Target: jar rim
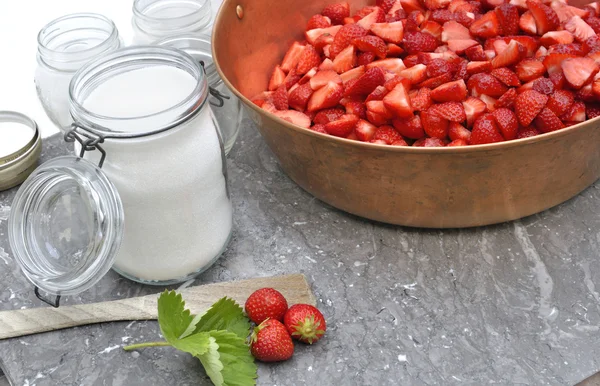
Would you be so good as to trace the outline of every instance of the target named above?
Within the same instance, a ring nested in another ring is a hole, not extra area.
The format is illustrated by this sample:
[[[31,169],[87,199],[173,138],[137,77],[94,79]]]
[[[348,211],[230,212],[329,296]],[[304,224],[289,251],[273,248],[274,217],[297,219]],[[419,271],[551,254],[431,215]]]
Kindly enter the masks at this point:
[[[132,10],[134,17],[142,21],[147,23],[166,22],[175,22],[188,19],[191,16],[196,14],[205,12],[207,8],[210,9],[211,5],[211,0],[188,0],[182,2],[186,3],[195,3],[199,5],[199,8],[191,12],[186,14],[173,17],[158,17],[150,16],[145,13],[146,10],[151,3],[142,8],[141,3],[147,0],[134,0]],[[155,0],[156,3],[164,2],[171,3],[178,2],[178,0]]]
[[[197,112],[202,110],[206,102],[209,90],[205,74],[198,63],[186,52],[170,47],[146,46],[134,46],[114,51],[107,55],[95,59],[86,64],[76,73],[71,81],[69,89],[70,110],[75,126],[79,126],[105,138],[137,138],[157,134],[175,127],[195,116]],[[83,102],[89,89],[98,84],[99,80],[104,80],[112,75],[120,74],[133,64],[138,66],[144,63],[156,65],[157,63],[176,67],[187,72],[195,78],[197,83],[190,94],[174,106],[144,116],[124,117],[112,117],[94,113],[84,107]],[[125,123],[134,121],[147,121],[149,129],[141,132],[118,131],[108,126],[121,126]]]

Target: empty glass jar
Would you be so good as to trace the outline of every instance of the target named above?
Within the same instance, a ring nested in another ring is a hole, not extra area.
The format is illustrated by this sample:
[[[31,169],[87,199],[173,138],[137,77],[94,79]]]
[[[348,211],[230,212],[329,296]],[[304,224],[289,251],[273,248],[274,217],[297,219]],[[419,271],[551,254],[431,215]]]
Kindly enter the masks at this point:
[[[35,83],[38,96],[46,113],[53,123],[64,131],[68,129],[72,122],[69,110],[69,85],[73,76],[85,63],[96,57],[118,49],[121,45],[118,31],[114,23],[109,19],[99,14],[87,13],[80,13],[63,16],[52,21],[42,28],[38,35],[37,67],[35,74]]]
[[[151,43],[157,40],[168,36],[186,33],[192,33],[197,34],[201,33],[211,25],[212,17],[211,0],[135,0],[133,6],[133,15],[132,22],[134,33],[133,43],[142,45]]]

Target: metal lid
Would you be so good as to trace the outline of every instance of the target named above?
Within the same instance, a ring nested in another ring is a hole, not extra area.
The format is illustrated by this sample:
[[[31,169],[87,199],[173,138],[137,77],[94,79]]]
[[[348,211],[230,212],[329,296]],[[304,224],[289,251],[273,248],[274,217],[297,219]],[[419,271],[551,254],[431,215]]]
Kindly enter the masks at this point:
[[[33,170],[36,166],[41,152],[41,137],[36,123],[28,117],[18,112],[6,111],[0,111],[0,191],[11,188],[23,182]]]
[[[24,274],[35,286],[48,293],[56,295],[72,295],[88,289],[99,281],[112,266],[121,243],[123,233],[124,215],[121,200],[116,189],[99,167],[84,159],[67,156],[53,159],[43,164],[32,173],[20,188],[13,202],[8,225],[9,241],[14,255]]]

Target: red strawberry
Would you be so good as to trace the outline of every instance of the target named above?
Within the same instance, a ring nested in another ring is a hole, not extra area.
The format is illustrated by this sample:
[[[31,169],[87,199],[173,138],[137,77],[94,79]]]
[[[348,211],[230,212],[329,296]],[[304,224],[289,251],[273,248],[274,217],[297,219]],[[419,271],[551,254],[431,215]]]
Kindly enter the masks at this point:
[[[540,134],[541,134],[538,130],[533,127],[529,127],[525,128],[520,128],[517,137],[519,139],[528,138],[536,136]]]
[[[428,21],[423,24],[421,28],[421,32],[427,33],[431,35],[438,40],[441,38],[442,32],[442,26],[439,24],[433,21]]]
[[[323,124],[316,124],[308,129],[324,134],[328,134],[325,130],[325,125]]]
[[[403,139],[400,139],[395,141],[390,144],[392,146],[409,146],[407,142]]]
[[[495,12],[493,11],[489,11],[480,18],[472,23],[469,29],[472,35],[482,38],[492,38],[498,36],[500,33],[500,26],[499,21]]]
[[[589,53],[596,53],[600,52],[600,37],[596,35],[589,37],[583,44],[582,48],[584,52]]]
[[[296,87],[289,94],[288,98],[288,102],[290,107],[299,111],[305,111],[309,100],[313,93],[313,91],[309,83]]]
[[[453,79],[451,74],[447,73],[446,73],[437,77],[428,79],[415,86],[418,87],[425,87],[433,89],[438,87],[444,84],[449,82]]]
[[[448,135],[451,140],[454,141],[459,140],[463,140],[467,142],[469,141],[471,136],[471,132],[462,125],[460,123],[454,122],[450,122],[449,127]]]
[[[488,60],[488,58],[485,54],[482,46],[481,45],[478,45],[470,47],[469,48],[465,50],[465,54],[470,61],[484,61]]]
[[[330,46],[333,42],[334,41],[334,37],[330,34],[328,33],[324,33],[326,34],[322,34],[319,38],[314,41],[313,45],[316,51],[320,54],[324,53],[324,50],[326,46]],[[326,59],[329,60],[331,59]]]
[[[510,88],[507,92],[502,95],[496,102],[496,108],[500,108],[504,107],[508,108],[512,108],[516,99],[517,95],[517,91],[513,88]]]
[[[329,18],[333,24],[342,24],[345,18],[350,16],[350,5],[346,2],[335,4],[326,6],[321,13],[324,17],[325,16]]]
[[[322,39],[327,39],[327,44],[331,44],[334,40],[329,40],[334,38],[341,28],[343,26],[338,25],[329,27],[313,29],[305,32],[306,41],[316,47],[317,43],[321,40],[319,44],[321,48],[318,48],[318,51],[322,51],[325,44],[322,42]]]
[[[443,24],[446,22],[455,20],[455,18],[454,14],[450,11],[446,9],[438,9],[431,12],[431,14],[430,19],[438,23]]]
[[[403,138],[400,135],[393,127],[385,125],[378,128],[372,140],[373,141],[385,141],[389,145]]]
[[[381,101],[382,101],[384,97],[388,94],[390,90],[383,86],[379,86],[371,93],[367,96],[366,101],[367,102],[376,100]]]
[[[532,90],[534,90],[546,95],[551,95],[554,91],[554,86],[550,79],[546,78],[539,78],[535,80],[534,79]]]
[[[470,140],[470,145],[486,144],[491,143],[500,142],[504,141],[495,119],[491,113],[488,113],[481,116],[475,121],[471,135]]]
[[[362,119],[366,119],[366,105],[362,102],[354,101],[350,101],[352,102],[347,102],[344,104],[346,111],[347,114],[352,114],[357,116]]]
[[[465,52],[468,48],[478,45],[478,42],[472,39],[465,39],[461,40],[452,40],[448,41],[448,46],[450,50],[458,54],[461,54]]]
[[[472,95],[476,96],[483,94],[494,97],[499,97],[503,95],[508,89],[505,85],[496,78],[489,74],[483,73],[472,75],[467,82],[467,86]]]
[[[284,84],[282,84],[273,95],[273,104],[277,110],[288,110],[289,107],[288,102],[288,95],[287,90]]]
[[[384,59],[387,55],[387,46],[385,42],[380,38],[376,36],[368,35],[353,40],[352,43],[356,48],[364,52],[371,52],[375,54],[379,59]]]
[[[454,122],[464,122],[466,119],[465,111],[462,103],[458,102],[444,102],[444,103],[432,105],[428,110],[428,112],[437,114],[439,116],[449,121]]]
[[[413,11],[411,12],[410,12],[407,18],[404,22],[404,28],[405,32],[408,31],[414,32],[419,30],[419,26],[425,21],[425,17],[421,11]],[[438,21],[436,20],[433,18],[434,21]]]
[[[325,109],[318,112],[313,120],[314,124],[322,124],[324,125],[328,123],[336,120],[342,117],[345,113],[345,111],[339,108],[333,108],[331,109]]]
[[[468,61],[464,59],[460,59],[460,61],[458,65],[458,68],[455,74],[453,79],[458,81],[459,80],[463,80],[463,81],[469,77],[468,70]]]
[[[354,46],[350,45],[338,54],[333,61],[334,69],[337,73],[341,74],[350,70],[356,65],[357,59]]]
[[[567,82],[573,87],[577,89],[581,88],[586,83],[599,71],[599,65],[592,59],[586,57],[584,58],[570,58],[565,60],[561,65]]]
[[[417,139],[421,138],[425,136],[425,132],[419,115],[415,115],[413,118],[407,119],[394,119],[392,123],[395,128],[402,136],[413,139]]]
[[[599,18],[595,16],[585,17],[581,15],[578,15],[583,18],[586,22],[596,33],[597,35],[600,31],[600,18]]]
[[[285,81],[286,75],[279,65],[277,66],[276,66],[270,79],[268,89],[270,91],[274,91],[278,89]]]
[[[549,98],[545,95],[533,90],[528,90],[518,95],[515,101],[515,111],[520,124],[523,126],[529,126],[534,119],[545,106]]]
[[[376,0],[376,5],[382,9],[385,13],[388,13],[396,3],[396,0]]]
[[[575,101],[571,106],[566,113],[561,116],[561,119],[566,122],[581,122],[585,121],[586,117],[586,107],[584,103],[579,101]]]
[[[350,86],[345,89],[344,96],[357,95],[367,95],[374,91],[377,87],[383,85],[385,81],[384,71],[377,67],[375,67],[367,70],[363,75],[359,77],[357,81]]]
[[[432,10],[446,8],[448,4],[449,4],[451,0],[425,0],[425,5],[427,9]]]
[[[593,84],[589,83],[577,91],[576,95],[576,99],[578,99],[585,102],[595,102],[597,99],[596,95],[593,92]]]
[[[575,43],[569,44],[557,44],[549,47],[547,51],[547,55],[556,53],[563,54],[570,54],[576,56],[583,56],[584,52],[581,44]]]
[[[467,120],[467,127],[471,127],[474,123],[477,118],[486,112],[488,106],[481,99],[474,97],[469,97],[464,101],[462,102],[465,113]]]
[[[386,21],[385,14],[381,8],[376,6],[374,7],[365,7],[370,9],[370,13],[360,19],[357,23],[359,25],[365,29],[370,31],[371,26],[376,23],[382,23]]]
[[[385,125],[389,123],[389,118],[385,115],[381,114],[368,110],[367,109],[367,113],[366,113],[368,121],[372,123],[377,126],[380,126]]]
[[[560,119],[548,108],[544,108],[537,116],[534,120],[535,125],[540,131],[545,133],[555,131],[564,128],[564,126]]]
[[[467,146],[468,144],[468,140],[460,139],[456,139],[458,140],[454,140],[447,145],[445,146],[448,147],[452,147]]]
[[[442,42],[447,42],[451,40],[465,40],[472,39],[473,37],[470,32],[469,29],[460,24],[453,20],[443,23],[443,31],[441,37]]]
[[[315,343],[322,338],[326,331],[326,322],[321,312],[313,306],[304,304],[297,304],[290,307],[284,318],[284,324],[292,338],[305,343],[311,344]]]
[[[312,45],[307,45],[300,56],[300,58],[297,65],[296,70],[298,74],[305,74],[311,70],[312,68],[317,67],[321,64],[321,58],[319,54]]]
[[[297,42],[294,42],[287,52],[282,62],[281,67],[283,71],[288,72],[296,68],[297,64],[298,63],[303,52],[306,47]]]
[[[388,57],[399,57],[402,53],[403,55],[404,51],[401,47],[397,45],[392,43],[388,43],[387,46],[388,54],[387,52]]]
[[[284,296],[278,291],[272,288],[262,288],[252,293],[248,298],[245,304],[245,310],[249,318],[256,324],[260,324],[267,319],[273,319],[279,321],[283,321],[284,316],[288,309],[288,305]]]
[[[359,120],[359,117],[354,115],[349,114],[345,114],[337,120],[329,123],[325,125],[325,129],[329,134],[340,137],[346,137],[353,132]]]
[[[562,73],[562,62],[569,58],[573,58],[575,56],[568,54],[552,54],[543,59],[543,64],[547,71],[552,81],[552,76],[557,73]],[[556,86],[556,82],[554,82]]]
[[[376,55],[372,52],[362,52],[357,55],[357,64],[360,66],[369,64],[376,60]]]
[[[349,46],[354,39],[368,35],[368,31],[356,24],[348,24],[341,27],[341,28],[335,36],[334,41],[331,46],[330,53],[330,58],[336,58],[339,53]]]
[[[526,55],[526,48],[520,43],[515,40],[511,40],[508,44],[505,50],[500,53],[492,59],[492,64],[494,68],[508,67],[517,63]]]
[[[564,30],[562,31],[551,31],[546,33],[540,38],[540,42],[543,46],[548,47],[552,45],[559,44],[569,44],[573,43],[574,37],[570,32]]]
[[[264,362],[275,362],[288,360],[293,356],[294,350],[294,345],[287,329],[282,323],[277,320],[272,319],[268,319],[255,328],[251,338],[251,354],[257,359]]]
[[[550,31],[556,30],[560,24],[559,18],[554,10],[548,6],[540,2],[529,0],[527,2],[527,6],[529,10],[532,14],[535,20],[538,35],[542,35]]]
[[[413,147],[444,147],[446,146],[446,142],[444,142],[444,140],[437,138],[423,138],[414,142]]]
[[[365,73],[367,67],[363,66],[359,66],[355,68],[345,72],[340,75],[345,86],[350,80],[357,79],[361,76],[361,75]]]
[[[313,76],[317,74],[317,67],[314,67],[303,76],[298,82],[299,85],[301,85],[309,82]]]
[[[489,39],[485,41],[484,48],[485,50],[489,50],[494,49],[494,44],[498,41],[503,41],[508,45],[513,39],[525,47],[527,52],[525,56],[529,57],[534,55],[539,47],[539,42],[536,38],[529,36],[512,36],[500,37],[499,38]]]
[[[491,112],[495,119],[498,127],[501,133],[505,140],[511,140],[516,138],[519,126],[517,118],[515,114],[512,110],[505,108],[499,108]]]
[[[503,35],[517,35],[519,32],[519,15],[517,7],[508,3],[504,3],[497,7],[495,10],[501,29]]]
[[[522,82],[528,82],[538,78],[542,76],[546,72],[546,68],[543,63],[536,60],[524,60],[516,66],[516,74]]]
[[[316,14],[309,19],[306,29],[307,31],[319,28],[326,28],[331,26],[331,20],[328,18],[322,15],[318,14]]]
[[[580,16],[574,16],[568,20],[564,25],[564,29],[572,33],[576,40],[583,43],[589,38],[596,34],[592,27],[589,26]]]
[[[492,112],[495,110],[496,106],[496,99],[490,96],[483,94],[481,95],[479,95],[479,100],[480,99],[486,104],[488,112]]]
[[[559,117],[566,113],[574,103],[574,97],[573,93],[567,90],[556,90],[550,97],[547,103],[546,107]]]
[[[484,72],[488,73],[493,69],[492,65],[490,61],[472,61],[467,63],[467,73],[471,75]]]
[[[310,80],[310,84],[311,88],[315,91],[331,82],[333,82],[342,85],[342,78],[336,72],[331,70],[325,71],[318,71]]]
[[[519,25],[520,29],[529,34],[533,35],[537,34],[537,27],[535,19],[533,15],[530,11],[526,11],[520,18],[519,21]]]
[[[520,86],[521,84],[517,75],[512,71],[507,68],[502,67],[492,70],[490,74],[499,80],[506,85],[511,87]]]
[[[407,89],[410,89],[410,81],[400,76],[388,73],[389,74],[385,74],[384,79],[387,79],[384,84],[384,87],[389,91],[393,90],[396,86],[399,83],[403,83]]]
[[[413,108],[411,104],[410,99],[408,95],[408,90],[403,83],[399,83],[398,85],[384,97],[383,102],[386,108],[397,117],[402,118],[407,118],[412,117],[413,113]]]
[[[448,135],[449,121],[444,119],[438,115],[435,111],[431,111],[431,107],[429,110],[421,111],[420,115],[423,128],[425,132],[428,136],[441,139],[445,139]]]
[[[377,127],[367,121],[360,119],[356,125],[355,130],[357,137],[360,141],[366,142],[370,142],[373,138],[377,129]]]
[[[421,52],[433,52],[437,48],[438,44],[435,38],[429,34],[421,32],[406,32],[403,39],[405,51],[409,54],[415,54]]]
[[[427,76],[431,78],[432,77],[436,77],[442,75],[446,73],[452,72],[453,68],[449,62],[441,58],[437,58],[430,61],[427,65]]]
[[[556,12],[560,22],[563,23],[567,21],[574,16],[578,16],[585,19],[590,15],[589,11],[571,6],[568,5],[559,1],[552,1],[550,5],[552,9]]]
[[[293,86],[299,82],[301,78],[301,76],[297,74],[295,69],[292,69],[288,74],[285,79],[284,81],[287,89],[290,91],[292,90],[292,86]]]
[[[397,74],[401,71],[405,69],[402,59],[396,58],[386,58],[388,59],[379,60],[372,63],[367,66],[367,68],[379,67],[385,71]]]
[[[414,98],[411,94],[411,103],[415,111],[420,111],[428,109],[431,106],[432,102],[431,94],[431,90],[427,88],[420,88],[419,91],[415,90],[415,94]]]
[[[416,84],[421,82],[427,79],[427,73],[426,75],[427,69],[424,64],[417,64],[409,68],[403,70],[399,72],[399,75],[409,80],[412,84]]]

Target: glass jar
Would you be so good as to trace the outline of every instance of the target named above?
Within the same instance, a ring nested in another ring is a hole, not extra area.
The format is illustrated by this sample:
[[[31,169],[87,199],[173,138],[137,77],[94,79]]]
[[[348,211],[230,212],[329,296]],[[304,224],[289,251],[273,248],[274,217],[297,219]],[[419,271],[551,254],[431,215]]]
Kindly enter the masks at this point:
[[[209,85],[212,90],[211,95],[209,99],[211,107],[219,125],[223,139],[226,154],[229,154],[238,136],[242,119],[242,108],[241,101],[229,90],[220,77],[217,71],[212,58],[211,38],[208,36],[182,35],[178,35],[159,40],[153,44],[172,47],[185,51],[193,57],[199,62],[202,62],[205,70]]]
[[[232,207],[227,186],[225,157],[219,133],[207,102],[208,88],[205,74],[194,59],[182,51],[165,47],[140,46],[122,49],[86,64],[74,77],[70,87],[70,108],[76,126],[64,136],[67,140],[76,142],[80,157],[63,157],[49,161],[33,173],[17,193],[9,222],[9,238],[13,251],[25,274],[36,286],[56,295],[77,293],[90,287],[111,267],[127,278],[146,284],[166,285],[189,280],[213,264],[228,244],[232,231]]]
[[[38,96],[46,113],[53,123],[64,131],[68,129],[72,122],[69,110],[69,84],[76,71],[93,58],[117,49],[121,46],[118,30],[111,20],[99,14],[87,13],[80,13],[63,16],[52,21],[42,28],[38,35],[37,66],[35,73],[35,83]]]
[[[132,23],[134,34],[133,43],[142,45],[150,43],[168,36],[185,33],[202,33],[210,27],[212,21],[211,0],[135,0],[133,6],[133,12]]]

